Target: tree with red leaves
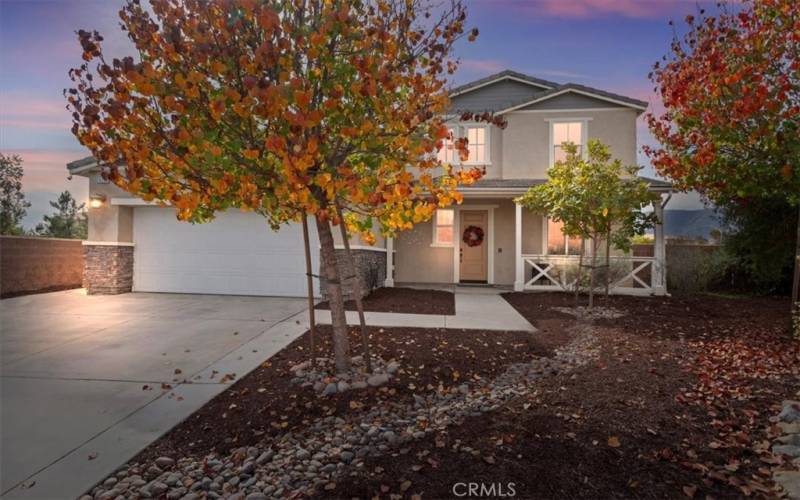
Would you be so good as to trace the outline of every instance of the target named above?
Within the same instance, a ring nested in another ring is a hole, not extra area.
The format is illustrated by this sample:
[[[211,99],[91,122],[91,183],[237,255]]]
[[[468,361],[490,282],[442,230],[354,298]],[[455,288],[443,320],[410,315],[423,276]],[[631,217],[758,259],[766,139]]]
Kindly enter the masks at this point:
[[[645,150],[659,173],[673,180],[679,188],[697,190],[718,204],[743,204],[760,199],[785,199],[793,206],[800,206],[800,3],[795,0],[749,0],[737,7],[719,3],[720,14],[714,16],[686,17],[687,34],[673,39],[669,55],[655,65],[650,77],[665,106],[665,112],[659,116],[647,114],[648,127],[662,146]],[[793,301],[798,302],[800,271],[800,227],[798,227],[798,246],[793,295]]]

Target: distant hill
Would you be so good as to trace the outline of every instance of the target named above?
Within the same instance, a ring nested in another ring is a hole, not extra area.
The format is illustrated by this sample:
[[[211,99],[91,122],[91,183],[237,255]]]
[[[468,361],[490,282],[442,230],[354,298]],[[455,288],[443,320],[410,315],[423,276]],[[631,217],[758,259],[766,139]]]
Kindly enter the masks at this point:
[[[666,236],[692,238],[700,238],[709,239],[710,233],[721,226],[718,215],[713,209],[705,208],[696,210],[670,210],[668,209],[664,211],[664,230]]]

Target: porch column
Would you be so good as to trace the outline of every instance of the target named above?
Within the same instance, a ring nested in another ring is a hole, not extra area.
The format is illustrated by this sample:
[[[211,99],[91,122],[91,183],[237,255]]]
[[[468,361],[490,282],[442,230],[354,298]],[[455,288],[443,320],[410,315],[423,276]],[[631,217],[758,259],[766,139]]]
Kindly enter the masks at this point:
[[[524,264],[522,261],[522,207],[519,203],[515,203],[515,274],[514,291],[522,291],[524,287]]]
[[[654,233],[655,238],[654,245],[654,254],[655,260],[652,271],[652,282],[653,294],[659,296],[666,295],[666,261],[665,242],[663,226],[663,206],[661,196],[653,203],[654,207],[654,213],[657,220],[655,224]]]
[[[386,239],[386,278],[384,282],[384,287],[394,287],[393,271],[394,267],[393,263],[394,251],[394,239],[390,237]]]

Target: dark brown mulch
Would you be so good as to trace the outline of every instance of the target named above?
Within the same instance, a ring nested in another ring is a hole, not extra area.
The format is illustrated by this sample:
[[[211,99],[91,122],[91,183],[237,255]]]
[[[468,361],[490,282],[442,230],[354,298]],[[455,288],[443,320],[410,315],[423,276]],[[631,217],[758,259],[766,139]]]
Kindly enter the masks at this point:
[[[782,297],[730,297],[712,294],[667,297],[601,296],[596,298],[598,306],[620,309],[628,314],[620,318],[597,320],[598,324],[620,328],[642,335],[654,335],[661,338],[684,339],[722,335],[730,336],[731,332],[719,327],[726,325],[744,329],[749,326],[762,327],[767,323],[780,326],[783,320],[788,325],[789,299]],[[553,307],[573,307],[575,303],[574,295],[565,293],[507,293],[502,296],[524,316],[532,322],[548,318],[570,318],[567,314],[552,310]],[[579,305],[585,306],[588,300],[584,295],[579,298]]]
[[[398,288],[379,288],[373,291],[362,300],[365,311],[417,314],[455,315],[455,307],[454,294],[446,291],[397,287]],[[356,305],[354,301],[347,301],[345,307],[349,310],[356,310]],[[317,304],[316,309],[329,309],[328,301]]]
[[[458,483],[476,482],[508,493],[511,482],[518,498],[684,498],[689,497],[740,498],[768,484],[770,454],[755,453],[753,444],[766,438],[763,429],[778,410],[776,404],[796,391],[797,378],[786,374],[791,358],[769,362],[756,358],[759,367],[754,371],[741,370],[729,378],[736,389],[751,384],[759,389],[709,406],[690,403],[689,395],[701,392],[705,379],[693,363],[704,358],[706,342],[712,343],[711,357],[725,355],[722,345],[736,344],[741,336],[756,344],[763,335],[785,350],[792,350],[785,337],[788,301],[777,299],[730,299],[713,296],[674,298],[611,297],[605,304],[629,313],[621,319],[596,321],[602,352],[599,360],[576,371],[570,376],[543,380],[535,393],[516,399],[497,412],[473,418],[439,436],[427,438],[389,456],[368,459],[363,468],[337,484],[336,493],[341,498],[397,495],[407,498],[418,494],[425,498],[454,498],[466,488]],[[573,297],[566,294],[508,294],[504,297],[536,327],[564,327],[572,321],[550,308],[572,306]],[[783,374],[766,379],[762,367],[782,363]],[[775,358],[775,352],[762,345],[758,353]]]
[[[212,451],[225,453],[232,448],[256,444],[262,439],[305,427],[311,421],[320,417],[350,413],[379,404],[380,400],[411,401],[414,393],[428,392],[440,386],[447,388],[478,377],[485,379],[497,376],[507,365],[531,359],[535,356],[548,356],[565,336],[559,332],[548,335],[514,332],[404,328],[370,328],[369,335],[372,354],[387,360],[396,359],[402,366],[390,383],[379,390],[351,391],[331,397],[319,397],[313,391],[290,383],[290,367],[309,358],[309,339],[306,333],[255,370],[234,384],[137,456],[134,462],[165,456],[177,458],[184,456],[201,457]],[[319,333],[318,356],[329,356],[332,351],[330,327],[321,327]],[[350,331],[350,343],[355,354],[361,352],[357,328]]]

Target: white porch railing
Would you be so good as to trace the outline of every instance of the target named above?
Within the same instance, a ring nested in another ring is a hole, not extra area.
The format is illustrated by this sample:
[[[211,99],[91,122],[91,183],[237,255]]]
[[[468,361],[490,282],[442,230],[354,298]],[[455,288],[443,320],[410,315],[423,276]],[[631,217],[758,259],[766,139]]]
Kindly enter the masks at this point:
[[[651,295],[659,289],[659,281],[663,276],[663,265],[654,257],[620,256],[611,256],[609,268],[598,267],[596,290],[604,289],[606,271],[610,273],[609,293],[629,295]],[[522,254],[520,264],[523,270],[524,282],[523,289],[538,291],[573,291],[578,277],[579,255],[548,255]],[[591,263],[591,257],[584,256],[584,287],[588,285],[586,281]],[[604,267],[605,258],[598,257],[596,264]]]

